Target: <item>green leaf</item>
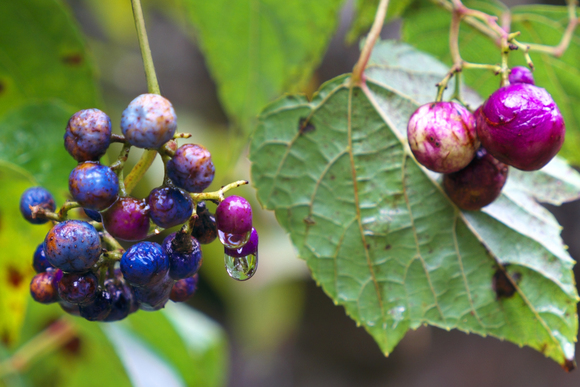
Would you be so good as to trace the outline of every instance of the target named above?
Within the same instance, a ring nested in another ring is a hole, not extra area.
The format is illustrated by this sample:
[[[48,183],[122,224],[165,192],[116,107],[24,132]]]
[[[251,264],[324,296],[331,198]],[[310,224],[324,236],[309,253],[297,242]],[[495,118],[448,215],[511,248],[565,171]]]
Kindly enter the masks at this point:
[[[96,107],[99,97],[95,79],[95,70],[90,56],[87,51],[76,23],[60,0],[20,0],[0,2],[0,76],[0,115],[13,108],[32,99],[44,99],[57,98],[73,106],[84,108]]]
[[[48,189],[57,199],[57,205],[62,204],[68,193],[68,177],[72,169],[76,166],[76,161],[65,151],[63,136],[69,118],[74,113],[74,109],[55,101],[32,103],[25,104],[7,113],[0,121],[0,160],[15,164],[29,172],[39,184]],[[16,198],[20,198],[21,192],[16,193]]]
[[[217,83],[220,99],[230,119],[248,134],[254,127],[256,116],[264,105],[289,89],[298,90],[308,81],[313,71],[320,62],[337,25],[338,15],[342,0],[323,0],[313,1],[305,0],[289,1],[267,0],[216,0],[212,1],[198,0],[183,0],[190,19],[197,31],[199,42],[211,73]]]
[[[386,42],[379,42],[373,51],[365,88],[350,86],[348,74],[338,77],[324,84],[311,102],[300,96],[291,96],[278,100],[263,111],[251,145],[252,176],[260,201],[266,208],[274,210],[278,220],[288,232],[301,258],[305,259],[315,279],[335,302],[344,306],[347,313],[373,336],[385,354],[389,354],[409,329],[415,329],[424,324],[492,336],[536,349],[569,369],[572,365],[578,325],[576,310],[577,295],[572,270],[574,262],[565,250],[559,235],[560,228],[554,218],[535,202],[535,198],[554,203],[579,198],[580,176],[558,159],[545,170],[521,176],[516,170],[499,199],[483,211],[463,212],[456,208],[444,194],[437,174],[426,171],[413,159],[405,137],[408,118],[419,105],[412,95],[422,95],[434,84],[425,82],[441,70],[441,65],[421,68],[420,53]],[[405,94],[388,84],[394,73],[405,72],[401,65],[406,59],[414,66],[403,78],[407,86]],[[391,51],[400,53],[392,65],[386,59]],[[551,191],[544,184],[548,181],[556,182]]]
[[[567,128],[566,140],[560,154],[575,164],[580,164],[580,153],[576,152],[580,145],[580,110],[576,108],[580,102],[580,70],[577,65],[580,54],[580,30],[577,29],[565,54],[559,58],[547,54],[530,52],[535,65],[534,76],[536,85],[546,88],[551,94],[563,114]],[[509,12],[511,16],[511,31],[521,31],[521,36],[517,38],[521,42],[549,45],[553,46],[558,44],[568,24],[568,12],[566,7],[541,5],[519,6],[508,10],[503,4],[489,0],[465,1],[466,6],[484,11],[492,15],[500,16],[500,20]],[[449,36],[450,13],[427,1],[419,0],[405,12],[402,33],[403,40],[422,50],[430,53],[446,63],[451,64],[448,42]],[[487,63],[498,64],[501,60],[500,51],[493,41],[465,23],[462,23],[460,33],[460,51],[464,60],[475,63]],[[468,84],[483,95],[487,96],[497,89],[500,80],[490,72],[479,70],[464,70],[465,79]],[[509,57],[510,66],[525,65],[524,55],[514,50]]]

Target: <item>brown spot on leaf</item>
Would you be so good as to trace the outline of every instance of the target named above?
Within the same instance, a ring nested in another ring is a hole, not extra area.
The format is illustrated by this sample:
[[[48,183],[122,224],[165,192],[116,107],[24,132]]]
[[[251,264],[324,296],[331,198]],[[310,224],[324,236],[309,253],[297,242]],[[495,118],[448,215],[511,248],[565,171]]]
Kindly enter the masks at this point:
[[[563,362],[562,367],[566,372],[570,372],[572,371],[576,368],[576,364],[575,359],[565,359],[564,364]]]
[[[18,271],[17,269],[12,266],[8,266],[7,271],[7,276],[8,282],[11,286],[15,288],[19,286],[24,278],[23,274]]]
[[[306,216],[303,220],[306,224],[310,225],[314,225],[316,223],[309,215],[307,218]]]
[[[315,131],[316,129],[314,125],[309,121],[305,118],[300,118],[299,122],[299,126],[298,129],[301,135],[311,132]]]
[[[5,87],[4,83],[0,81],[0,94],[4,92],[5,88]]]
[[[1,339],[0,340],[4,346],[8,346],[11,344],[11,340],[8,331],[4,330],[2,333]]]
[[[390,250],[392,246],[389,244],[387,246],[386,244],[385,250]]]
[[[81,64],[83,60],[83,56],[79,53],[74,53],[72,54],[64,55],[61,59],[64,64],[73,66],[77,66]]]
[[[497,299],[503,298],[507,298],[512,297],[516,290],[512,281],[516,282],[520,279],[521,275],[518,273],[513,273],[511,280],[505,270],[506,269],[497,268],[492,278],[492,289],[496,292]]]

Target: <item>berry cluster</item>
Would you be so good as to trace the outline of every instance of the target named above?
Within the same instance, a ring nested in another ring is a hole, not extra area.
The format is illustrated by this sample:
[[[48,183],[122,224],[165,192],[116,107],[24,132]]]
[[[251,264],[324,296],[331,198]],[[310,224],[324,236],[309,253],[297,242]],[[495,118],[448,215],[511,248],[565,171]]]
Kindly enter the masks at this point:
[[[456,101],[429,103],[421,106],[411,116],[407,129],[409,145],[418,162],[430,170],[444,174],[443,185],[448,197],[463,210],[478,210],[494,201],[499,195],[507,179],[509,166],[526,171],[538,170],[547,164],[559,151],[564,141],[565,126],[561,113],[549,93],[544,89],[536,86],[531,71],[524,67],[511,68],[508,84],[498,89],[473,113]]]
[[[36,224],[52,222],[52,227],[34,253],[33,264],[36,274],[30,285],[32,297],[38,302],[47,304],[58,302],[65,311],[92,321],[118,321],[139,309],[151,311],[163,308],[167,301],[183,302],[195,293],[202,259],[201,244],[212,243],[217,237],[224,245],[225,265],[228,273],[233,279],[246,280],[253,276],[257,267],[258,234],[252,226],[252,209],[244,198],[237,196],[223,197],[227,190],[248,183],[244,181],[235,182],[215,192],[203,192],[213,181],[215,170],[209,151],[201,145],[187,144],[178,147],[176,139],[189,136],[176,133],[176,115],[170,102],[160,95],[145,94],[134,99],[123,113],[121,121],[122,136],[112,134],[110,118],[100,110],[90,109],[77,112],[69,120],[64,137],[65,148],[78,163],[69,176],[69,191],[74,201],[67,201],[57,212],[53,196],[43,187],[33,187],[23,193],[20,204],[21,213],[30,222]],[[165,177],[161,186],[153,189],[145,199],[130,197],[123,180],[123,169],[131,147],[157,150],[164,161]],[[99,161],[113,142],[123,143],[123,149],[117,160],[108,167]],[[161,244],[143,240],[163,229],[182,225],[179,231],[169,234]],[[85,216],[81,219],[69,219],[69,210],[81,206]],[[215,216],[206,208],[206,201],[218,203]],[[136,242],[125,251],[117,240]]]

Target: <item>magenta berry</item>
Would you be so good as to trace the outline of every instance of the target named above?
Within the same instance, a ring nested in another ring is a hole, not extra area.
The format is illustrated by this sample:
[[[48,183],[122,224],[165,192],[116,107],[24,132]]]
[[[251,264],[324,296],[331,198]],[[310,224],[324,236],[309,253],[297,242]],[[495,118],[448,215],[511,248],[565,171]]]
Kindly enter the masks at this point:
[[[121,120],[121,129],[127,141],[132,145],[140,148],[157,149],[166,142],[172,139],[177,126],[176,116],[172,104],[165,98],[156,94],[143,94],[134,99],[124,111]]]
[[[478,210],[490,204],[499,196],[508,176],[508,167],[486,152],[485,148],[480,148],[476,154],[476,156],[467,167],[459,171],[449,174],[444,175],[443,182],[444,189],[452,201],[460,208],[464,210]]]
[[[104,227],[110,235],[116,238],[127,241],[138,241],[146,238],[149,230],[149,208],[146,203],[145,199],[138,199],[130,197],[121,197],[114,204],[105,211],[101,213]]]
[[[472,160],[479,145],[476,135],[474,116],[462,105],[455,102],[433,102],[421,106],[413,113],[408,123],[407,132],[409,145],[418,162],[434,172],[449,173],[462,169]]]
[[[168,175],[175,185],[192,193],[199,193],[206,189],[212,183],[215,173],[215,168],[211,159],[211,155],[209,151],[201,145],[193,144],[186,144],[178,148],[173,158],[167,164],[167,171]]]
[[[98,161],[105,153],[110,144],[112,131],[110,118],[103,112],[97,109],[86,109],[75,113],[69,120],[64,137],[65,147],[74,159],[80,162],[87,161]]]
[[[150,208],[150,216],[154,223],[163,228],[167,228],[182,224],[189,219],[192,214],[193,208],[193,203],[189,194],[183,192],[178,189],[167,187],[160,187],[152,190],[147,198],[147,202]]]
[[[60,269],[66,272],[84,272],[91,268],[97,261],[101,253],[101,242],[98,233],[93,226],[86,222],[75,220],[69,220],[57,224],[48,233],[44,240],[46,258],[51,265]]]
[[[477,132],[483,147],[493,156],[501,162],[522,170],[529,171],[540,169],[552,159],[560,149],[564,141],[565,133],[565,126],[563,118],[555,102],[546,90],[529,84],[519,83],[500,88],[487,99],[476,114],[477,124]]]
[[[97,162],[87,161],[74,168],[69,177],[69,190],[74,199],[83,207],[90,210],[100,211],[109,207],[117,200],[119,188],[118,178],[111,168]]]
[[[33,214],[32,207],[38,206],[41,209],[54,212],[56,208],[56,205],[53,196],[44,187],[33,187],[28,189],[22,194],[20,202],[20,210],[24,218],[29,222],[33,224],[43,224],[49,221],[47,218],[41,214],[37,213]]]
[[[233,249],[243,246],[248,240],[250,236],[252,228],[252,210],[250,205],[247,200],[242,197],[233,195],[226,198],[218,205],[215,215],[217,229],[220,240],[224,246]]]
[[[534,78],[532,72],[526,67],[518,66],[511,69],[509,76],[509,81],[511,84],[520,83],[524,83],[528,84],[535,85]]]

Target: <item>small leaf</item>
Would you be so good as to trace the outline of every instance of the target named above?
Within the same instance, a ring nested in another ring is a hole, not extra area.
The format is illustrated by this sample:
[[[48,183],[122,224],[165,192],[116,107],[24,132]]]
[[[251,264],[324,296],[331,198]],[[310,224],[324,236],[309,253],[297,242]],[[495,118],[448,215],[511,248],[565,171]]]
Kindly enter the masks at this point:
[[[439,182],[440,176],[426,171],[413,158],[406,140],[406,123],[418,104],[413,98],[384,82],[398,71],[404,81],[390,79],[393,84],[406,84],[404,89],[420,96],[426,79],[432,76],[432,61],[414,61],[406,75],[400,60],[389,66],[388,52],[405,52],[409,47],[381,41],[374,47],[365,87],[350,86],[348,74],[326,82],[310,102],[299,96],[290,96],[276,101],[264,110],[251,145],[252,174],[260,202],[267,208],[274,210],[278,220],[289,233],[301,257],[305,259],[315,279],[335,302],[343,305],[350,316],[365,327],[386,354],[390,353],[409,328],[415,329],[424,324],[493,336],[531,347],[569,368],[574,358],[574,343],[578,328],[576,305],[578,299],[572,271],[573,261],[565,250],[559,235],[560,228],[554,218],[535,202],[534,198],[553,203],[579,198],[580,176],[560,161],[523,179],[518,173],[499,199],[483,211],[462,212],[447,199]],[[531,195],[535,185],[540,185],[553,178],[560,187],[551,192],[544,186]],[[435,72],[442,66],[434,64]]]

